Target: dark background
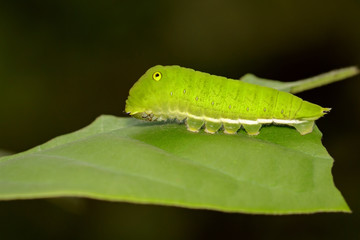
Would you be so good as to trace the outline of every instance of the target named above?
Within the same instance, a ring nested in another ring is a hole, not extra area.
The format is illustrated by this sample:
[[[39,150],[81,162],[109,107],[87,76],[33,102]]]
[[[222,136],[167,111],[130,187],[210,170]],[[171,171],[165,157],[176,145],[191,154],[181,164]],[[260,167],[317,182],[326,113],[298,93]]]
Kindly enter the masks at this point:
[[[355,0],[299,1],[277,0],[234,1],[146,1],[80,1],[40,0],[35,1],[0,1],[0,148],[12,152],[22,151],[42,143],[56,136],[73,131],[85,126],[102,114],[124,115],[124,105],[130,87],[148,68],[156,64],[169,65],[175,64],[231,78],[238,78],[248,72],[266,78],[291,81],[311,76],[334,69],[351,65],[360,65],[360,1]],[[335,160],[333,169],[334,181],[351,207],[353,214],[332,213],[294,216],[264,216],[222,213],[212,211],[106,202],[84,199],[58,199],[0,202],[0,239],[196,239],[222,238],[233,239],[278,239],[283,237],[294,239],[360,239],[360,193],[359,133],[360,77],[354,78],[299,94],[302,98],[325,107],[333,107],[331,113],[316,122],[324,135],[323,143]]]

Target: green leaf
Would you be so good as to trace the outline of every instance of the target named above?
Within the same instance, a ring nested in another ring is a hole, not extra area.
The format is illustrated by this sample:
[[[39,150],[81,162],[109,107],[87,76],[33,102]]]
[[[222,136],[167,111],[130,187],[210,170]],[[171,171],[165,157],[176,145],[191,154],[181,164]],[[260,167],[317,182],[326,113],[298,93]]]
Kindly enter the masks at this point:
[[[354,76],[359,74],[360,72],[358,68],[354,66],[344,68],[335,70],[305,79],[300,80],[292,82],[283,82],[279,81],[260,78],[250,73],[243,76],[240,80],[250,83],[268,87],[274,88],[278,90],[293,93],[293,94],[308,90],[325,85],[346,79]]]
[[[306,213],[336,211],[351,212],[339,191],[335,188],[332,178],[331,169],[333,161],[321,143],[321,134],[316,126],[311,134],[301,136],[294,128],[275,126],[264,126],[258,136],[250,137],[242,130],[236,135],[193,133],[186,130],[185,126],[172,123],[150,123],[128,118],[119,118],[112,116],[101,116],[94,123],[79,131],[59,137],[26,152],[0,158],[0,199],[6,200],[69,196],[77,196],[108,200],[158,204],[236,212],[275,214]],[[357,67],[348,67],[311,78],[289,83],[259,78],[251,74],[245,75],[241,80],[294,93],[306,90],[359,74]]]
[[[9,155],[13,154],[11,152],[6,150],[0,149],[0,157]]]
[[[321,143],[321,133],[316,127],[312,133],[302,136],[293,128],[274,126],[264,126],[258,136],[250,137],[242,130],[236,135],[193,133],[186,130],[185,126],[174,123],[151,123],[129,118],[120,118],[112,116],[101,116],[89,126],[79,131],[56,138],[44,144],[25,152],[0,158],[0,200],[25,199],[65,196],[79,196],[106,200],[158,204],[236,212],[276,214],[305,213],[338,211],[349,212],[348,206],[334,185],[331,173],[333,160]]]

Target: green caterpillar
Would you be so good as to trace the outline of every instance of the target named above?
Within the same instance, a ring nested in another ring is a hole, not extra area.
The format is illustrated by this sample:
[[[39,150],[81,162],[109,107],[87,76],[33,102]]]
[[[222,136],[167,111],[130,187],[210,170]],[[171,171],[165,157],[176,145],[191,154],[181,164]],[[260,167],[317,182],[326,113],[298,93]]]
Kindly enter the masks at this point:
[[[186,120],[187,130],[197,133],[205,125],[205,133],[216,133],[222,126],[226,134],[235,134],[243,126],[249,135],[258,135],[262,124],[276,124],[294,126],[302,135],[312,132],[315,120],[329,112],[331,108],[323,108],[317,105],[303,100],[297,96],[270,88],[213,75],[178,66],[162,66],[158,65],[151,68],[137,81],[131,89],[126,104],[125,111],[134,117],[151,121],[160,121],[169,119]]]

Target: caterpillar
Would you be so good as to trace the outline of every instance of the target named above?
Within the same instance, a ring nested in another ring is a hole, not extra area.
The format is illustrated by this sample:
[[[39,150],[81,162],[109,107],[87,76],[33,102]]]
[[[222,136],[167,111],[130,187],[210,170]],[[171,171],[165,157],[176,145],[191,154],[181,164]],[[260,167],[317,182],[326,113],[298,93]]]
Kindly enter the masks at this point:
[[[197,132],[205,125],[205,133],[215,133],[223,127],[225,134],[235,134],[242,126],[249,135],[258,135],[262,124],[275,124],[292,126],[302,135],[312,132],[315,120],[329,112],[331,108],[323,108],[318,105],[305,101],[298,97],[289,93],[270,88],[210,74],[178,66],[164,66],[158,65],[149,69],[134,85],[130,90],[129,95],[126,101],[125,111],[133,117],[150,121],[162,121],[170,119],[176,119],[182,122],[186,121],[188,131]]]

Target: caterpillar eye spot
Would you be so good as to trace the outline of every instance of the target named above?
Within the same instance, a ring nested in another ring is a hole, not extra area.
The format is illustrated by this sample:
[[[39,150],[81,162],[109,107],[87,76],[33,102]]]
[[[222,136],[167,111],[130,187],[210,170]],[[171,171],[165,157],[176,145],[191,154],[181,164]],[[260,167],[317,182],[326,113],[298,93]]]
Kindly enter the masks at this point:
[[[152,76],[152,77],[155,81],[159,81],[162,77],[162,74],[159,72],[154,72]]]

